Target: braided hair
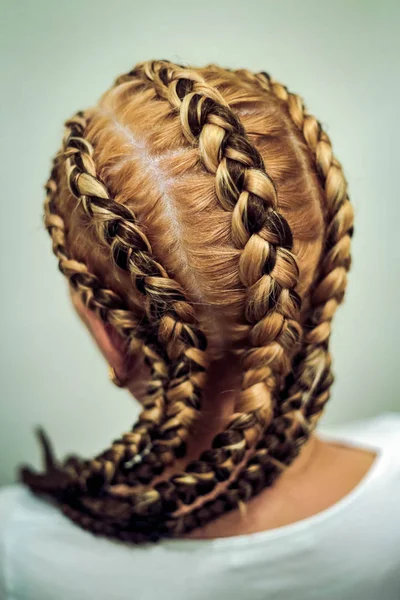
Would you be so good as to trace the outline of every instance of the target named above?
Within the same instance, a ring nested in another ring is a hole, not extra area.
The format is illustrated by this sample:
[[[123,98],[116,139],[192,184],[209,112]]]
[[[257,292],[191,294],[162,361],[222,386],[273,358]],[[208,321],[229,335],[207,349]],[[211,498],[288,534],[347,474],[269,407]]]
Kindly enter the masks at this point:
[[[330,324],[336,309],[343,299],[350,262],[350,238],[353,232],[353,215],[343,170],[320,123],[307,112],[303,100],[265,73],[224,69],[216,65],[196,69],[161,60],[140,62],[128,73],[117,78],[97,107],[79,112],[66,121],[62,148],[56,155],[46,188],[45,221],[61,270],[87,306],[125,338],[127,354],[143,354],[151,373],[142,412],[130,431],[93,459],[69,457],[60,464],[55,461],[44,433],[40,433],[46,456],[45,473],[37,473],[25,466],[21,471],[22,480],[34,491],[53,495],[66,515],[89,531],[137,543],[186,533],[229,511],[270,485],[293,460],[313,430],[328,399],[333,378],[329,350]],[[162,479],[164,469],[186,454],[186,445],[200,411],[209,363],[229,349],[240,356],[243,372],[233,414],[224,430],[217,434],[210,447],[180,472]],[[191,198],[178,207],[166,187],[155,192],[160,156],[147,154],[147,146],[156,148],[167,139],[168,173]],[[190,243],[179,218],[206,224]],[[136,139],[132,127],[143,115],[147,133]],[[144,159],[154,166],[147,180],[139,170]],[[159,206],[168,198],[168,225]],[[222,330],[226,339],[222,346],[215,343]],[[118,484],[124,484],[130,493],[118,494]],[[246,114],[253,129],[245,128]]]

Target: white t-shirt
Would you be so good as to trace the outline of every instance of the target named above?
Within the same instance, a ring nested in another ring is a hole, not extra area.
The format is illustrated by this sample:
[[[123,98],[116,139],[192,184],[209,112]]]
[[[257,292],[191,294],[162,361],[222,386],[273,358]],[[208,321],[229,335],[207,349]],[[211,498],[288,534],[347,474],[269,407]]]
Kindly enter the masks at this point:
[[[169,540],[141,546],[132,546],[93,535],[72,523],[53,505],[35,496],[19,484],[5,487],[0,492],[0,599],[9,600],[246,600],[400,600],[400,414],[390,413],[376,418],[320,431],[320,437],[375,450],[378,454],[369,472],[351,492],[331,507],[311,517],[286,526],[263,532],[211,540]]]

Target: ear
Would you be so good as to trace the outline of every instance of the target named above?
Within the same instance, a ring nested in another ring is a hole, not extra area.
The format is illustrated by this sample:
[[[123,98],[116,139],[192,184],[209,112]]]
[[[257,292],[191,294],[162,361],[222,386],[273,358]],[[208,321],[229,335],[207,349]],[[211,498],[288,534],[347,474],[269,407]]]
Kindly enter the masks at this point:
[[[145,398],[150,377],[150,371],[144,361],[144,355],[128,356],[125,349],[126,343],[111,326],[106,324],[93,312],[85,306],[81,299],[79,294],[70,286],[70,294],[73,305],[79,317],[91,334],[92,337],[109,365],[113,368],[116,375],[120,380],[129,382],[126,387],[131,394],[140,402]]]
[[[97,346],[108,363],[114,370],[118,378],[122,380],[130,380],[135,371],[136,378],[138,378],[138,370],[139,356],[135,361],[133,357],[127,358],[125,353],[123,340],[113,331],[111,336],[110,328],[92,311],[84,305],[78,293],[71,288],[70,289],[71,300],[76,311],[81,320],[89,331]]]

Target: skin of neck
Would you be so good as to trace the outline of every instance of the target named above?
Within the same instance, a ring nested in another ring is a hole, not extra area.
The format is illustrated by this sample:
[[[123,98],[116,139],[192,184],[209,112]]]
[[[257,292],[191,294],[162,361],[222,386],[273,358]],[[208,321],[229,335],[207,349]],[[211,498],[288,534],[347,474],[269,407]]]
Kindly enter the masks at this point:
[[[208,370],[207,382],[203,392],[201,412],[193,427],[188,444],[187,455],[175,464],[171,472],[180,471],[185,465],[198,457],[202,451],[210,448],[213,438],[225,428],[234,413],[235,399],[240,390],[241,382],[241,367],[240,360],[236,355],[231,355],[223,360],[212,363]],[[308,467],[321,443],[316,436],[311,435],[309,439],[303,446],[299,455],[285,472],[296,475]]]

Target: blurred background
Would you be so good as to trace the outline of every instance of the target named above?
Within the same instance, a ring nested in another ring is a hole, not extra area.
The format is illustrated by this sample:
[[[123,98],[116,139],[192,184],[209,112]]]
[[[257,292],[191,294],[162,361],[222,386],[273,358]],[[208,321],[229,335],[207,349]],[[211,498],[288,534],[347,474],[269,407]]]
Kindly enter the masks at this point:
[[[400,128],[398,115],[400,36],[400,4],[395,0],[270,1],[222,2],[215,0],[136,1],[70,0],[66,3],[47,0],[1,1],[1,163],[1,324],[0,485],[15,480],[16,467],[24,461],[39,467],[39,454],[32,428],[41,423],[53,438],[58,456],[74,450],[89,456],[100,451],[132,424],[138,409],[127,393],[108,382],[107,366],[79,322],[69,303],[65,278],[58,272],[49,237],[42,224],[43,187],[49,173],[50,162],[61,141],[64,120],[80,109],[92,105],[119,74],[127,71],[142,59],[161,58],[197,66],[215,62],[227,67],[266,71],[304,98],[309,111],[316,115],[332,139],[335,153],[343,164],[356,214],[353,259],[346,302],[336,314],[332,344],[336,382],[322,424],[326,426],[400,409],[397,382],[399,318],[399,195],[397,186]]]

